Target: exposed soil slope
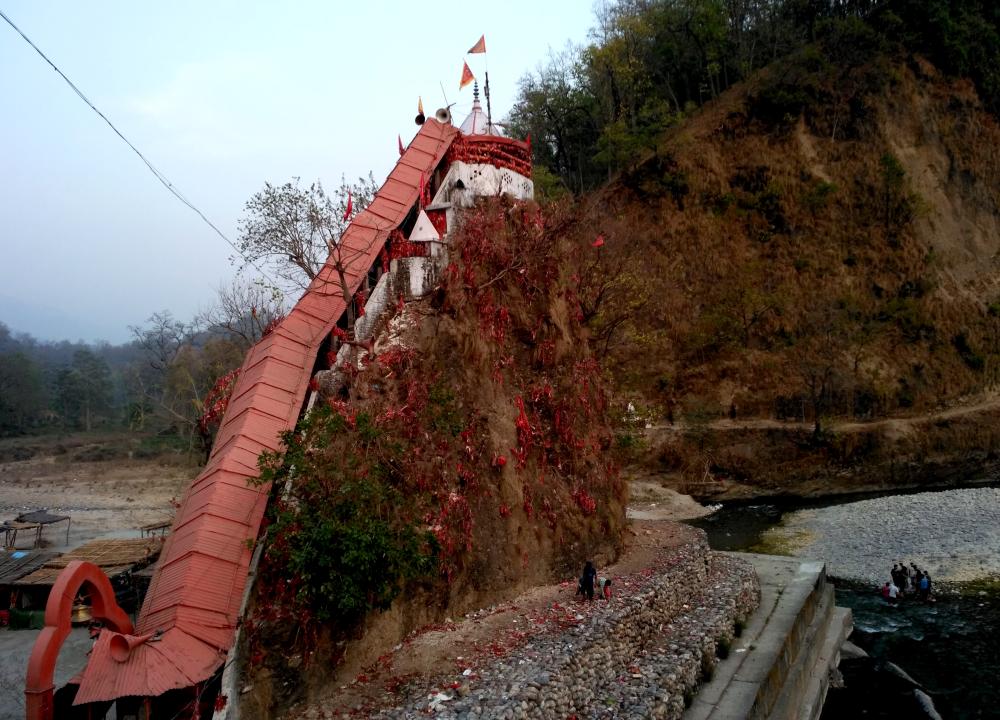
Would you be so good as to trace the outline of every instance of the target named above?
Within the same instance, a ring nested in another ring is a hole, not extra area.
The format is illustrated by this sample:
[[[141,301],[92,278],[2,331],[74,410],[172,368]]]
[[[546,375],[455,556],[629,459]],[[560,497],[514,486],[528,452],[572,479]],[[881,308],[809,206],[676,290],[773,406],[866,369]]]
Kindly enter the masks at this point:
[[[852,65],[805,53],[763,73],[664,136],[655,152],[602,192],[589,209],[607,229],[607,254],[592,286],[594,335],[605,342],[606,361],[620,390],[653,425],[676,423],[685,431],[648,455],[651,470],[675,473],[688,482],[730,480],[746,485],[746,492],[796,491],[821,445],[829,452],[840,440],[822,429],[891,438],[889,419],[899,416],[928,415],[994,388],[1000,363],[1000,130],[994,117],[983,109],[970,82],[946,79],[918,57],[904,62],[882,57]],[[776,471],[759,475],[773,433],[788,430],[787,419],[819,429],[803,452],[800,426],[793,426],[781,452],[801,470],[783,482]],[[743,438],[739,455],[757,460],[733,464],[718,449],[733,439],[713,438],[719,420],[729,417],[757,433]],[[963,430],[952,453],[991,452],[979,437]],[[928,428],[972,420],[946,414],[912,426],[918,436]],[[895,460],[919,461],[911,446]],[[816,471],[835,483],[819,463]],[[851,425],[874,420],[884,425]]]

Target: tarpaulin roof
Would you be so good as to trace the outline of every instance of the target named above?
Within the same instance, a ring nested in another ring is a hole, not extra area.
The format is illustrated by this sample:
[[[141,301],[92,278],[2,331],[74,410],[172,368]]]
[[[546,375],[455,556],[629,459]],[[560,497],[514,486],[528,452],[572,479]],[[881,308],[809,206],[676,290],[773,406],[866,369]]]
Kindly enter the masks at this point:
[[[71,516],[65,515],[57,515],[49,513],[47,510],[40,510],[21,514],[16,518],[16,522],[26,523],[49,524],[69,520]]]
[[[59,553],[51,551],[25,550],[0,550],[0,585],[8,585],[31,573],[42,566],[49,560],[56,557]]]
[[[319,347],[346,309],[336,269],[330,259],[286,318],[250,350],[244,362],[206,466],[185,493],[149,589],[136,630],[137,636],[160,632],[156,642],[142,644],[124,659],[113,659],[109,644],[96,644],[82,677],[75,703],[96,702],[126,696],[152,696],[207,680],[220,666],[232,643],[252,553],[270,488],[247,483],[258,474],[257,459],[263,450],[277,450],[281,433],[297,424]],[[341,238],[341,255],[348,266],[346,276],[353,294],[380,253],[390,232],[402,223],[418,198],[422,176],[428,178],[443,158],[458,130],[429,119],[420,129],[368,207],[356,216]],[[171,662],[157,662],[157,653]]]

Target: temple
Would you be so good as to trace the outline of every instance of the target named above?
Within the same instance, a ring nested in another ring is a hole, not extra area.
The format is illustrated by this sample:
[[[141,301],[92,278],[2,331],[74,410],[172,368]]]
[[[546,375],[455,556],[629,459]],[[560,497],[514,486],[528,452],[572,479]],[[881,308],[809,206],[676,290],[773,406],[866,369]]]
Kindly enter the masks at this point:
[[[221,671],[232,664],[232,653],[246,602],[252,588],[252,567],[262,519],[272,488],[250,483],[257,476],[260,453],[279,449],[281,433],[294,427],[309,405],[315,378],[347,360],[348,346],[337,347],[336,328],[353,328],[355,342],[371,337],[380,314],[401,295],[416,299],[432,289],[447,257],[448,238],[460,211],[480,197],[506,194],[522,200],[533,197],[530,144],[505,137],[500,127],[490,122],[479,103],[477,88],[471,113],[459,128],[452,126],[447,109],[424,121],[369,205],[353,219],[317,277],[282,322],[253,347],[246,356],[207,464],[184,493],[134,630],[91,572],[77,568],[60,579],[46,609],[46,627],[32,651],[25,688],[28,720],[48,720],[56,716],[52,676],[62,639],[64,600],[83,590],[102,601],[94,616],[108,620],[97,639],[85,669],[72,680],[77,686],[72,704],[92,718],[104,717],[110,707],[141,717],[170,717],[185,711],[198,718],[206,707],[224,712],[227,689]],[[356,310],[366,297],[363,317]]]

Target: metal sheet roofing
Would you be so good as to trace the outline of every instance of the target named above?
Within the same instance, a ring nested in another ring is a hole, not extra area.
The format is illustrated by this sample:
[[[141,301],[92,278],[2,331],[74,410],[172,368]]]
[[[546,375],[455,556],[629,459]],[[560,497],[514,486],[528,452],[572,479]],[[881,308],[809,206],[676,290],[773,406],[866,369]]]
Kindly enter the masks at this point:
[[[155,642],[144,642],[122,662],[112,659],[107,640],[97,642],[81,679],[76,705],[128,696],[155,696],[170,689],[190,686],[209,678],[222,663],[233,639],[251,558],[251,546],[256,539],[269,492],[266,486],[250,486],[247,481],[257,476],[256,457],[262,449],[278,450],[281,432],[294,427],[300,413],[319,346],[346,309],[336,270],[329,260],[297,304],[273,332],[249,350],[207,465],[186,491],[148,591],[136,629],[137,636],[159,633]],[[352,259],[346,275],[355,292],[384,245],[389,233],[401,224],[418,198],[421,174],[429,178],[459,131],[430,119],[421,128],[367,209],[357,215],[340,240],[346,257]]]

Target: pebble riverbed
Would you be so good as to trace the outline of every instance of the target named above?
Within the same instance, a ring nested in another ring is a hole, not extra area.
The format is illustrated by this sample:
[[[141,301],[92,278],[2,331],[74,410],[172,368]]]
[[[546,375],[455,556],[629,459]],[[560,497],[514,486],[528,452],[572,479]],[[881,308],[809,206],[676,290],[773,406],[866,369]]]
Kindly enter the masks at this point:
[[[929,572],[934,582],[966,582],[1000,574],[1000,488],[980,487],[881,497],[828,507],[795,511],[784,515],[781,525],[765,532],[764,543],[780,545],[795,556],[825,560],[830,576],[877,586],[887,580],[894,562],[914,563]]]
[[[691,541],[664,551],[653,566],[619,584],[620,592],[611,602],[576,603],[568,609],[570,621],[537,630],[524,644],[502,656],[471,662],[469,668],[400,690],[390,707],[368,708],[365,716],[392,719],[432,716],[444,719],[491,718],[679,718],[699,685],[714,670],[720,647],[729,648],[739,623],[743,623],[760,604],[760,587],[752,566],[742,560],[709,551],[703,532],[694,530]],[[306,718],[352,717],[357,714],[313,706],[302,715]]]

